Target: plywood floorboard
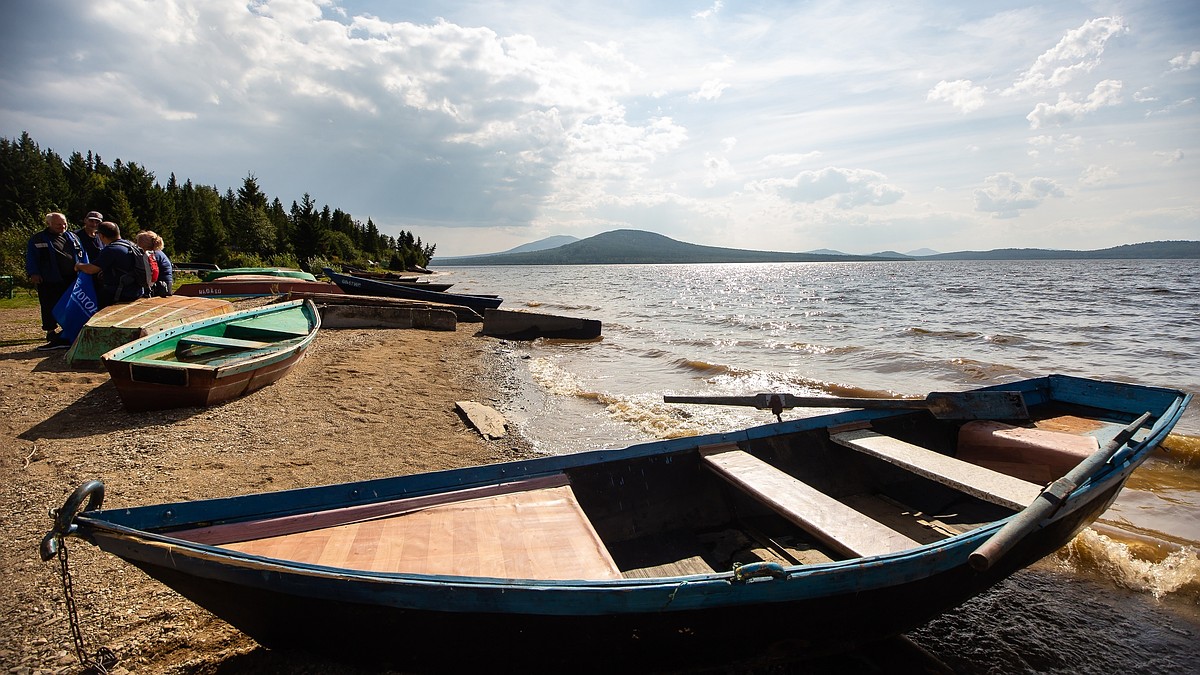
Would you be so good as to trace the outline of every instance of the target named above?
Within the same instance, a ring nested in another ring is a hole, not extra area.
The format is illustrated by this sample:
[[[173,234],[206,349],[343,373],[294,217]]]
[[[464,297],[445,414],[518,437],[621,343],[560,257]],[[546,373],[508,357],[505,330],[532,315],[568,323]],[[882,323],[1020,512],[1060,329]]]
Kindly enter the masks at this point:
[[[396,516],[244,542],[227,544],[225,548],[261,556],[363,571],[529,579],[619,579],[622,575],[577,502],[569,485],[498,495],[440,505]]]

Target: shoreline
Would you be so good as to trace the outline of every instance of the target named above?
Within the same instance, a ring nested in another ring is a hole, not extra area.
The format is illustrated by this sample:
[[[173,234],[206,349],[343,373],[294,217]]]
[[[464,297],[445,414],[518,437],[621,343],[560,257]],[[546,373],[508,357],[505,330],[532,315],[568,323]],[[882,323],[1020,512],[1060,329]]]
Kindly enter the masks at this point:
[[[305,358],[288,377],[257,392],[213,408],[188,408],[132,414],[124,410],[106,372],[68,370],[63,351],[35,352],[41,334],[37,308],[0,309],[0,435],[5,440],[0,467],[7,479],[0,486],[0,545],[1,621],[7,628],[0,637],[0,666],[32,673],[78,672],[57,563],[39,561],[37,544],[50,525],[47,509],[57,508],[78,484],[93,477],[106,481],[105,508],[182,501],[327,484],[513,460],[539,455],[514,423],[505,438],[487,442],[465,424],[454,409],[455,400],[474,400],[508,413],[522,392],[516,353],[494,338],[479,337],[471,324],[452,332],[371,329],[321,330]],[[103,645],[121,658],[113,672],[283,672],[362,673],[342,664],[268,651],[127,563],[82,541],[68,539],[70,565],[83,635],[89,654]]]

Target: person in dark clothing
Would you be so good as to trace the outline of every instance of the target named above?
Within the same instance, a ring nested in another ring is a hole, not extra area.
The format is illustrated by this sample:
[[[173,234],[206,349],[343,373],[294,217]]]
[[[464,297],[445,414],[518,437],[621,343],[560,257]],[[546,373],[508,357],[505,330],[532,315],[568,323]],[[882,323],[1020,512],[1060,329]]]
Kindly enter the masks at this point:
[[[93,262],[98,258],[99,252],[103,245],[97,234],[97,228],[103,220],[102,215],[96,211],[91,211],[87,215],[81,228],[75,231],[75,234],[82,244],[83,248],[87,255],[87,262]]]
[[[41,312],[42,328],[46,331],[47,345],[39,346],[38,350],[64,349],[71,345],[58,333],[58,324],[53,315],[53,309],[66,291],[75,283],[76,265],[86,260],[81,243],[73,233],[67,231],[67,219],[62,213],[54,212],[46,215],[44,229],[31,237],[26,248],[26,273],[37,290]]]
[[[158,268],[158,276],[153,289],[153,296],[164,297],[172,295],[173,283],[173,266],[170,260],[163,251],[164,242],[161,236],[151,230],[146,230],[139,233],[136,237],[136,244],[156,259]]]
[[[102,308],[117,303],[131,302],[144,296],[144,287],[135,279],[135,255],[133,251],[134,243],[121,238],[120,229],[116,223],[105,221],[98,226],[97,233],[104,245],[94,263],[80,263],[75,266],[75,270],[97,276],[95,284],[98,304]]]

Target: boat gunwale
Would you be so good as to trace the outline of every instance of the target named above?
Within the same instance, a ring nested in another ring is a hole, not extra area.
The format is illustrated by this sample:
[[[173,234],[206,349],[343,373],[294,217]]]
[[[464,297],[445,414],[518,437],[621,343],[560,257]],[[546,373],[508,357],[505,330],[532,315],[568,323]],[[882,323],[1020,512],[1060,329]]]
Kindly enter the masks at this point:
[[[102,361],[113,361],[169,370],[180,369],[211,371],[217,379],[257,369],[288,358],[307,347],[315,338],[320,326],[320,315],[314,303],[306,299],[288,301],[216,316],[169,328],[138,339],[105,353],[100,357]],[[129,358],[134,354],[147,348],[177,337],[182,337],[215,325],[234,322],[247,317],[255,317],[298,309],[304,310],[309,318],[309,331],[304,335],[279,341],[258,355],[221,366],[212,366],[208,364]]]

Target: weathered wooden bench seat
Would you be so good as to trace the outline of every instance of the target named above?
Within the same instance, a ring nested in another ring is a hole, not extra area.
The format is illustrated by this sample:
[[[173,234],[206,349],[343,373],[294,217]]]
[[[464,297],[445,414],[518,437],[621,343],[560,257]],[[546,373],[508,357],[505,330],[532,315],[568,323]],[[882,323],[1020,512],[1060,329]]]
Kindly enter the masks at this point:
[[[287,326],[275,326],[259,325],[252,322],[246,323],[234,322],[227,325],[225,331],[226,336],[236,339],[281,341],[305,337],[308,333],[302,326],[296,326],[291,329]]]
[[[217,336],[197,335],[191,335],[180,338],[177,344],[177,351],[181,351],[195,347],[208,347],[224,349],[232,349],[245,350],[258,349],[271,346],[273,343]]]
[[[1036,499],[1042,490],[1040,485],[1017,478],[884,435],[865,429],[831,434],[831,440],[844,446],[878,458],[903,468],[914,474],[930,479],[985,501],[1016,510],[1022,510]]]
[[[721,477],[777,512],[823,543],[840,553],[855,557],[866,557],[897,552],[917,547],[921,544],[844,504],[731,444],[725,444],[701,449],[702,462]]]

